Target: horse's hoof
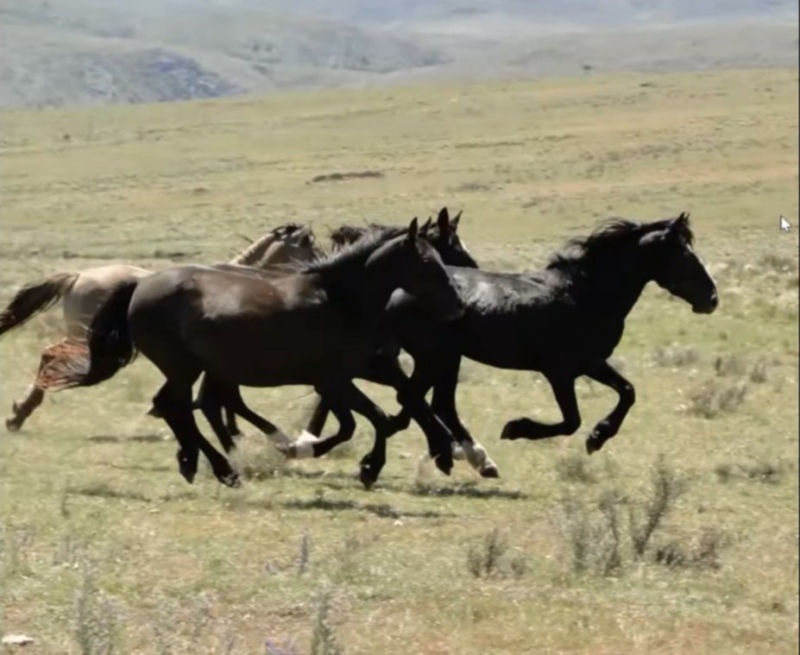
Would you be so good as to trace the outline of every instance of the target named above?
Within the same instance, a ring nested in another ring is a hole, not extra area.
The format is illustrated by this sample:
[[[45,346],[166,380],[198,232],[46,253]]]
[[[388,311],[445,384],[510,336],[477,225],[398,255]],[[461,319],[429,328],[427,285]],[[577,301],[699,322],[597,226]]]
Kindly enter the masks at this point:
[[[602,440],[591,435],[587,438],[585,443],[586,447],[587,454],[591,455],[592,454],[598,451],[602,448],[604,442]]]
[[[454,461],[462,461],[466,459],[466,456],[463,448],[459,445],[454,442],[452,448],[452,457]]]
[[[434,458],[435,464],[438,469],[443,473],[448,476],[450,476],[453,466],[453,462],[451,457],[445,457],[440,455]]]
[[[365,490],[370,491],[374,485],[377,479],[369,465],[361,466],[359,474],[359,479]]]
[[[292,444],[277,443],[273,446],[288,459],[296,459],[297,455],[296,447]]]
[[[241,481],[238,474],[234,471],[230,471],[230,472],[216,476],[220,483],[230,488],[237,488],[241,487]]]
[[[19,431],[21,427],[21,423],[13,418],[9,418],[4,421],[8,432],[15,432]]]
[[[182,467],[180,469],[180,473],[185,480],[190,484],[193,484],[196,472],[186,468]]]
[[[486,478],[496,479],[500,478],[499,472],[496,466],[490,465],[481,469],[479,473],[481,477]]]
[[[519,430],[519,424],[515,419],[506,423],[501,433],[500,438],[502,440],[512,440],[516,439],[520,437]]]

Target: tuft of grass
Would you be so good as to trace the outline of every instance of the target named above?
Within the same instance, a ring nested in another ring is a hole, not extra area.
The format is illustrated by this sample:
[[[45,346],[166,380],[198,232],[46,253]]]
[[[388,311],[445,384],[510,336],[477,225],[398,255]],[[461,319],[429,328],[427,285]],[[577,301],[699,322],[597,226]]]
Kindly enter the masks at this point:
[[[528,569],[528,561],[521,555],[509,556],[509,542],[506,534],[495,528],[475,543],[471,544],[467,551],[467,567],[471,575],[475,578],[482,578],[505,577],[509,575],[519,578],[525,575]]]
[[[271,445],[255,444],[250,439],[240,439],[231,457],[231,463],[240,473],[243,479],[257,481],[273,479],[285,475],[289,469],[285,456]]]
[[[729,537],[717,528],[705,527],[701,531],[699,537],[691,542],[688,547],[675,540],[673,540],[655,550],[655,561],[670,568],[687,568],[716,570],[721,567],[721,550],[730,543]]]
[[[571,570],[578,575],[588,573],[606,577],[622,575],[633,562],[644,562],[650,559],[659,563],[684,561],[707,561],[717,554],[721,539],[708,546],[702,534],[697,547],[674,540],[663,546],[653,547],[655,537],[663,531],[665,519],[673,510],[677,500],[686,490],[686,480],[667,465],[663,457],[659,457],[650,470],[649,487],[641,492],[639,498],[633,500],[616,489],[605,490],[594,503],[581,502],[569,495],[562,498],[561,534],[567,542]]]
[[[315,603],[315,609],[312,632],[310,655],[343,655],[344,651],[337,640],[334,629],[330,622],[330,607],[332,594],[331,590],[324,590],[318,596]]]
[[[302,576],[307,570],[309,564],[311,547],[311,541],[308,533],[304,533],[301,540],[297,562],[297,575]]]
[[[768,371],[768,363],[763,359],[756,362],[751,369],[748,377],[749,381],[755,384],[762,384],[768,381],[767,369]]]
[[[764,268],[781,273],[794,272],[797,268],[798,264],[797,259],[788,256],[770,252],[771,253],[766,253],[759,259],[759,264]]]
[[[747,382],[742,380],[731,383],[721,383],[713,379],[707,381],[689,395],[689,404],[686,411],[691,415],[707,419],[717,418],[721,415],[736,412],[744,402],[749,388]]]
[[[686,481],[667,465],[664,457],[660,457],[650,471],[650,487],[649,494],[638,506],[634,505],[630,509],[630,535],[635,555],[640,558],[644,556],[654,534],[659,528],[677,500],[686,490]]]
[[[653,359],[658,366],[673,368],[678,368],[693,365],[700,361],[700,353],[696,348],[676,345],[671,346],[658,348],[653,354]]]
[[[741,354],[735,353],[725,353],[717,356],[714,361],[714,369],[717,376],[722,377],[728,377],[741,376],[745,374],[747,370],[747,364],[745,358]]]
[[[265,655],[300,655],[296,641],[293,639],[286,640],[279,643],[269,639],[265,643]]]
[[[118,650],[121,627],[121,619],[117,606],[96,586],[94,565],[85,559],[81,569],[82,575],[81,584],[76,596],[74,621],[75,625],[75,639],[82,655],[111,655]]]
[[[733,464],[726,463],[717,465],[714,470],[719,482],[724,483],[739,479],[769,484],[779,484],[782,480],[790,467],[784,461],[773,462],[761,460],[754,462]]]
[[[595,474],[589,470],[587,456],[577,453],[570,453],[570,454],[557,458],[555,464],[557,476],[561,481],[588,484],[597,482],[597,478]]]

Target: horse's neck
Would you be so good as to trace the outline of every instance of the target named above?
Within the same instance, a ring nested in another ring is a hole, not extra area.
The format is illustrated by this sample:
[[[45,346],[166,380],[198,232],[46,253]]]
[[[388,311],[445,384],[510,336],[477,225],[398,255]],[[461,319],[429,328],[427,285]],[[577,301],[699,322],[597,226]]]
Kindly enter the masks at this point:
[[[601,261],[592,266],[592,270],[584,270],[574,282],[574,291],[579,297],[583,306],[600,320],[623,321],[634,307],[650,279],[644,272],[641,260],[635,257],[616,259],[609,257],[605,262]]]
[[[276,236],[270,233],[266,235],[251,245],[241,253],[230,261],[231,264],[247,266],[253,266],[258,263],[264,256],[270,246],[275,242]]]
[[[395,287],[388,283],[379,272],[366,270],[365,265],[373,250],[361,253],[353,259],[335,262],[329,267],[317,271],[329,296],[340,301],[346,309],[355,311],[363,319],[370,322],[377,319],[383,312]]]

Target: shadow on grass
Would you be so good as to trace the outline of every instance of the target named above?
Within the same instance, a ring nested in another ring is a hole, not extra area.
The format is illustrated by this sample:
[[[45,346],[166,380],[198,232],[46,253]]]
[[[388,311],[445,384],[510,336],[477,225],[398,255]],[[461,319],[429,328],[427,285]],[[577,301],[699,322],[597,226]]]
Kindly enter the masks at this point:
[[[129,464],[123,465],[112,463],[103,463],[103,465],[116,470],[155,473],[160,473],[169,472],[174,470],[172,467],[164,465],[145,465]]]
[[[116,435],[101,434],[87,437],[87,440],[94,443],[121,443],[127,441],[142,443],[154,443],[164,441],[163,436],[158,434],[145,434],[135,435],[128,437],[123,437]]]
[[[312,499],[302,500],[298,499],[285,501],[277,504],[288,509],[307,510],[342,511],[349,510],[367,513],[384,518],[452,518],[457,515],[449,513],[443,513],[431,510],[418,511],[410,510],[401,510],[388,504],[365,503],[349,500],[335,500],[317,497]]]
[[[378,481],[376,484],[375,489],[420,497],[460,497],[489,500],[493,499],[516,500],[525,500],[530,498],[530,494],[517,490],[510,490],[494,487],[479,486],[479,483],[468,482],[442,487],[430,484],[406,485]],[[342,475],[346,480],[354,479],[355,483],[349,485],[334,481],[320,481],[319,485],[338,491],[345,491],[357,488],[363,489],[355,476]]]
[[[77,487],[73,486],[66,488],[66,494],[96,498],[114,499],[123,500],[131,500],[148,503],[152,500],[143,494],[136,492],[116,490],[106,483],[96,483],[85,486]]]

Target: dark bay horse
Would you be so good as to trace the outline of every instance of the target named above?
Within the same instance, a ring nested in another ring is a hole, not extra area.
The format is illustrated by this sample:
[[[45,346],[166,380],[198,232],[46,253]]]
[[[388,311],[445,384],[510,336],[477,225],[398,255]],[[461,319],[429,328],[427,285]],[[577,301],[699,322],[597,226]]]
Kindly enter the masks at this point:
[[[432,408],[459,441],[467,431],[456,411],[455,394],[461,356],[498,368],[541,372],[550,384],[564,419],[551,425],[525,417],[508,421],[501,432],[501,439],[540,439],[574,434],[582,424],[575,393],[575,379],[584,375],[615,390],[620,399],[610,414],[595,425],[586,442],[587,453],[594,453],[618,432],[636,397],[633,385],[607,362],[623,336],[626,318],[650,280],[688,303],[696,314],[711,314],[718,305],[717,290],[712,278],[692,248],[694,239],[687,212],[675,218],[642,223],[623,219],[611,219],[588,236],[571,239],[563,252],[553,256],[544,270],[525,273],[495,273],[466,268],[449,268],[467,308],[460,320],[435,326],[413,297],[405,293],[391,308],[392,329],[402,347],[415,359],[412,382],[423,396],[433,387]],[[364,458],[377,466],[382,460],[369,454]],[[386,446],[375,444],[380,452]]]
[[[460,213],[451,220],[446,206],[439,213],[434,224],[430,218],[419,230],[419,234],[432,244],[446,264],[473,267],[478,266],[462,243],[457,233]],[[292,442],[278,438],[275,445],[290,458],[321,457],[336,446],[352,437],[352,431],[340,431],[326,438],[318,438],[311,430],[315,421],[325,421],[329,412],[328,404],[323,397],[311,427]],[[399,363],[400,346],[388,338],[370,360],[366,369],[357,377],[398,389],[407,383],[407,377]],[[234,443],[221,420],[221,399],[206,375],[198,395],[199,405],[216,435],[227,452],[233,449]],[[331,235],[333,250],[337,251],[361,238],[390,239],[405,233],[407,228],[373,224],[363,227],[346,227],[335,230]],[[497,468],[482,446],[468,438],[461,445],[453,440],[453,458],[463,457],[465,452],[468,462],[484,477],[498,477]],[[408,427],[411,417],[406,413],[397,421],[388,416],[375,404],[363,402],[360,413],[369,420],[376,432],[390,435]],[[235,402],[243,418],[251,423],[262,419],[246,406],[238,393],[232,397],[229,389],[228,406]],[[361,469],[361,481],[368,488],[373,484],[369,462],[363,462]],[[285,274],[279,267],[265,270],[249,270],[249,274],[268,277]]]
[[[199,449],[206,455],[219,482],[234,487],[239,479],[228,462],[201,434],[193,418],[191,388],[203,371],[217,398],[237,404],[239,385],[259,387],[308,384],[324,397],[340,423],[340,432],[352,434],[356,426],[351,411],[362,413],[365,404],[372,403],[352,382],[379,348],[385,333],[384,317],[386,304],[397,288],[413,295],[432,315],[432,322],[454,320],[464,311],[455,285],[434,248],[419,236],[416,218],[405,234],[390,239],[368,238],[316,262],[297,265],[297,272],[271,278],[196,265],[174,267],[119,287],[98,312],[90,328],[86,368],[65,370],[51,380],[51,387],[91,386],[109,378],[141,352],[160,369],[167,379],[152,401],[180,444],[178,455],[180,473],[190,483],[196,474]],[[448,432],[435,418],[423,399],[412,396],[407,378],[397,387],[398,401],[422,427],[429,439],[430,452],[439,468],[448,474],[452,465]],[[281,432],[264,418],[251,422],[272,437]],[[430,436],[440,426],[439,435]]]

